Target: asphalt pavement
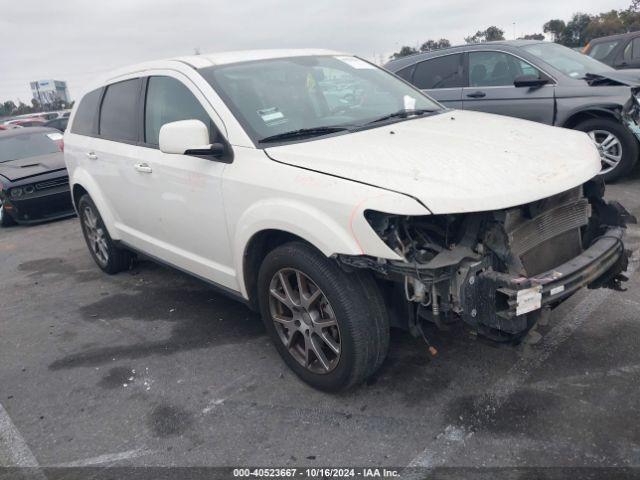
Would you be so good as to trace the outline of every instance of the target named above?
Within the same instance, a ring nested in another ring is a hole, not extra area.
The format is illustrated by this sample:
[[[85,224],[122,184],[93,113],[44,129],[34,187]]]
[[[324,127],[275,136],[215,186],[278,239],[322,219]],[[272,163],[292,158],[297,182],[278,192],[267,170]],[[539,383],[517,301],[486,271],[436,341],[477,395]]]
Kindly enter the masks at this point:
[[[244,306],[214,292],[205,283],[148,261],[138,262],[132,271],[108,277],[95,266],[86,249],[77,218],[35,226],[0,229],[0,466],[56,466],[300,466],[625,467],[640,467],[640,275],[633,272],[625,292],[583,290],[555,310],[548,325],[540,328],[542,340],[534,346],[498,346],[469,335],[457,327],[446,333],[431,328],[427,333],[439,353],[431,358],[423,341],[394,330],[390,353],[379,374],[366,385],[342,395],[321,394],[302,383],[286,368],[268,339],[259,318]],[[617,199],[640,218],[640,174],[608,188],[608,197]],[[629,227],[627,245],[635,250],[631,267],[638,270],[640,227]]]

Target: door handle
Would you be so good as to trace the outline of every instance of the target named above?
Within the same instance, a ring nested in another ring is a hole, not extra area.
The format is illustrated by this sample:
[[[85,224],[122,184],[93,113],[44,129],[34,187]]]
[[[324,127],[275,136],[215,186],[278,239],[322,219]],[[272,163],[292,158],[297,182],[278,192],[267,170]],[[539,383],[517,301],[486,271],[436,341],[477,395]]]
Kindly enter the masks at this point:
[[[92,151],[86,153],[87,158],[93,160],[97,160],[98,158],[98,156]]]
[[[142,173],[152,173],[152,168],[146,163],[138,163],[134,165],[135,170]]]
[[[486,96],[486,93],[481,91],[477,91],[472,93],[467,94],[467,97],[474,98],[482,98]]]

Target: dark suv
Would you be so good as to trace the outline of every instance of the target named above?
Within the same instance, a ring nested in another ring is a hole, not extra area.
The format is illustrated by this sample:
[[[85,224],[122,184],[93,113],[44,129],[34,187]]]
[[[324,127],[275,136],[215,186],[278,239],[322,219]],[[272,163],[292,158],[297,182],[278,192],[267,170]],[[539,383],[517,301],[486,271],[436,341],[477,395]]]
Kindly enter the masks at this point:
[[[446,106],[457,109],[474,110],[522,118],[551,125],[575,129],[588,133],[599,149],[602,165],[601,175],[607,180],[613,180],[626,174],[637,164],[640,111],[637,95],[640,88],[640,71],[632,70],[618,71],[590,57],[555,43],[532,41],[504,41],[460,46],[400,58],[387,64],[386,68],[421,89]]]
[[[590,41],[582,52],[616,69],[640,68],[640,31],[598,38]]]

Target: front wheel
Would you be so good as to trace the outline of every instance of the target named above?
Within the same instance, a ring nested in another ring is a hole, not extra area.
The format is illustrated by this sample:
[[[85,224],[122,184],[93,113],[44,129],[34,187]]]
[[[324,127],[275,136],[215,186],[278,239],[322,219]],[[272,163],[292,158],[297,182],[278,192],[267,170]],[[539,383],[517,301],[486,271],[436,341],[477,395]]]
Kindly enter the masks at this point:
[[[337,264],[303,242],[292,242],[277,248],[268,254],[261,266],[258,279],[260,307],[265,325],[278,351],[286,363],[303,381],[320,390],[337,391],[346,389],[362,382],[378,368],[386,355],[389,339],[389,327],[387,315],[379,289],[371,277],[361,272],[347,273],[340,269]]]
[[[574,128],[588,134],[598,149],[602,167],[600,173],[604,180],[608,182],[621,178],[630,172],[636,164],[638,157],[638,142],[632,132],[618,122],[605,118],[594,118],[580,123]]]
[[[82,227],[83,234],[91,255],[98,266],[104,271],[109,274],[114,274],[127,269],[131,266],[132,256],[130,252],[116,246],[110,236],[98,211],[94,203],[87,193],[80,198],[78,205],[78,212]]]

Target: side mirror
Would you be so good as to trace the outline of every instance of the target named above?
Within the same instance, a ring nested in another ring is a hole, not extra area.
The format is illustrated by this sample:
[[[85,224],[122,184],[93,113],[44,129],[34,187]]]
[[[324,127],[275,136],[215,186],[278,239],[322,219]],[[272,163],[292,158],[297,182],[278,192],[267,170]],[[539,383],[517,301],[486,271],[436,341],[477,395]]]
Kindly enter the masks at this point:
[[[199,155],[208,155],[217,157],[223,155],[225,151],[224,145],[219,143],[209,144],[209,132],[206,126],[202,121],[193,119],[171,122],[163,125],[160,130],[159,135],[159,145],[160,149],[163,153],[176,154]]]
[[[530,87],[534,88],[536,87],[540,87],[548,83],[549,81],[548,79],[539,77],[534,75],[518,75],[514,80],[514,87]]]

